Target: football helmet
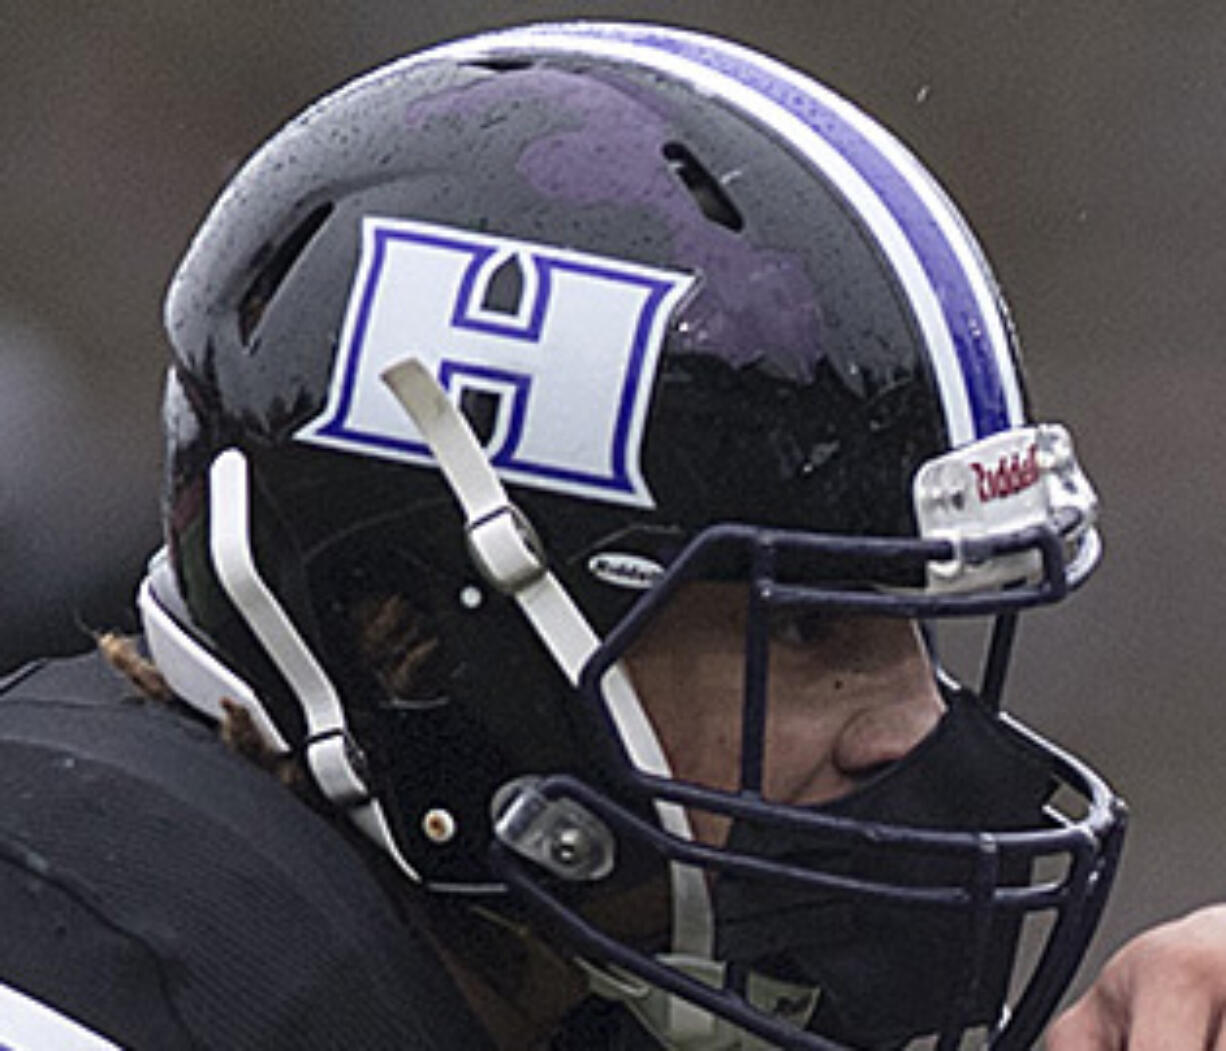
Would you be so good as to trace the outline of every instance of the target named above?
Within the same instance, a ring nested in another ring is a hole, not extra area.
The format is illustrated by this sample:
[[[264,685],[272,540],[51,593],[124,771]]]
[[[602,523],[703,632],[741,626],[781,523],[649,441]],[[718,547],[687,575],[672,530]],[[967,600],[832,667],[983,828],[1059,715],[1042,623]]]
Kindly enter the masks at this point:
[[[447,43],[373,71],[325,97],[279,131],[241,168],[201,226],[171,285],[165,315],[174,355],[166,390],[165,548],[153,561],[140,598],[152,653],[181,697],[216,718],[224,698],[245,708],[270,747],[299,754],[318,788],[427,892],[471,898],[528,923],[583,966],[595,993],[624,1002],[667,1047],[894,1047],[921,1036],[951,1049],[971,1031],[996,1048],[1028,1046],[1075,970],[1108,893],[1123,831],[1123,807],[1097,775],[999,710],[1018,612],[1065,598],[1097,562],[1096,502],[1062,427],[1030,421],[1009,318],[979,247],[945,193],[894,137],[833,91],[750,49],[700,34],[644,25],[576,23],[516,28]],[[791,806],[763,797],[761,753],[773,624],[829,611],[915,618],[938,640],[944,619],[983,616],[996,625],[977,685],[941,676],[949,714],[912,754],[827,806]],[[747,601],[741,782],[735,792],[677,780],[621,658],[688,580],[741,581]],[[615,918],[647,886],[666,886],[669,905],[659,931],[627,933]],[[722,815],[730,829],[722,847],[689,834],[695,809]],[[1033,917],[1042,926],[1031,966],[1015,964]]]

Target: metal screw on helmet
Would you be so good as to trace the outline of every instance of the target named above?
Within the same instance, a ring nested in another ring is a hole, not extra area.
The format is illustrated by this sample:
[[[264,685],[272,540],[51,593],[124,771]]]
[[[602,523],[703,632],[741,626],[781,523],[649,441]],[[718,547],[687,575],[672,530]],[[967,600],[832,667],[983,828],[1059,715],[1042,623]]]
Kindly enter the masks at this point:
[[[451,841],[455,836],[457,828],[455,819],[451,812],[443,808],[432,808],[422,818],[421,827],[424,834],[434,844],[441,845]]]
[[[559,828],[555,833],[551,847],[552,857],[561,865],[569,869],[578,866],[592,851],[592,845],[582,829],[573,826]]]

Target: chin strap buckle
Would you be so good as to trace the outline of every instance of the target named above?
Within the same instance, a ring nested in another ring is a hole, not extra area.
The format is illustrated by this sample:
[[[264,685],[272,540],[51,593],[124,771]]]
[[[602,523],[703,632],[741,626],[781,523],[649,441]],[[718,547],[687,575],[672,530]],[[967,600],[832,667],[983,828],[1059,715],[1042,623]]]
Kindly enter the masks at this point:
[[[369,803],[372,799],[367,780],[367,764],[365,755],[346,727],[337,727],[305,738],[302,746],[307,764],[319,788],[328,799],[342,809],[352,809]]]
[[[530,522],[513,504],[508,503],[485,517],[466,525],[466,533],[470,556],[477,569],[490,584],[502,593],[514,596],[543,577],[548,569],[540,541]]]

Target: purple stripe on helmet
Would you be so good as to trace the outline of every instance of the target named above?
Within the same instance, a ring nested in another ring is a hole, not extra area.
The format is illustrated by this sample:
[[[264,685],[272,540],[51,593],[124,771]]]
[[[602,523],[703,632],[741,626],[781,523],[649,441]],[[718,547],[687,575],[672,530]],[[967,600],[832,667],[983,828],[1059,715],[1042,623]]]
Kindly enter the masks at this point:
[[[906,236],[938,297],[960,366],[977,438],[1012,427],[1000,361],[993,347],[988,326],[963,267],[933,213],[904,173],[867,137],[817,93],[755,61],[750,53],[705,45],[699,37],[643,26],[582,23],[541,28],[569,36],[611,39],[653,48],[701,65],[727,77],[783,108],[826,140],[872,187]],[[992,277],[984,275],[989,288],[993,287]],[[977,247],[971,246],[976,259],[980,257]]]

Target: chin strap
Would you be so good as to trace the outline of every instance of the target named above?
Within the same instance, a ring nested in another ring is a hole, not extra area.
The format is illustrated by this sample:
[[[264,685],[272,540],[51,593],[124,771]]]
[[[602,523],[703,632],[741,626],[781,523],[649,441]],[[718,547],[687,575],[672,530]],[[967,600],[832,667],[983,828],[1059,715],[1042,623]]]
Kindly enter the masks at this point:
[[[303,747],[307,767],[324,796],[349,814],[350,820],[388,853],[410,879],[420,883],[420,877],[398,850],[379,801],[371,796],[363,770],[363,754],[347,728],[344,710],[335,687],[256,568],[250,545],[249,504],[249,474],[246,456],[233,447],[220,454],[210,467],[210,555],[221,585],[295,695],[307,723],[307,734]]]
[[[381,376],[427,442],[465,516],[468,543],[474,563],[491,585],[513,598],[568,680],[577,686],[582,668],[601,642],[565,588],[550,571],[532,525],[511,502],[466,421],[426,366],[412,357],[387,368]],[[607,672],[602,686],[609,714],[632,762],[639,770],[663,777],[672,776],[668,761],[627,673],[619,663]],[[695,967],[710,966],[713,944],[711,907],[704,876],[696,867],[670,863],[673,910],[673,949],[676,958],[689,959]],[[713,1016],[685,1001],[669,995],[658,1007],[662,1031],[675,1046],[693,1046],[689,1037],[712,1031]],[[686,810],[675,804],[657,801],[655,807],[661,826],[672,835],[688,840],[693,838]],[[609,975],[600,988],[605,996],[622,983]],[[589,974],[606,973],[588,964]]]

